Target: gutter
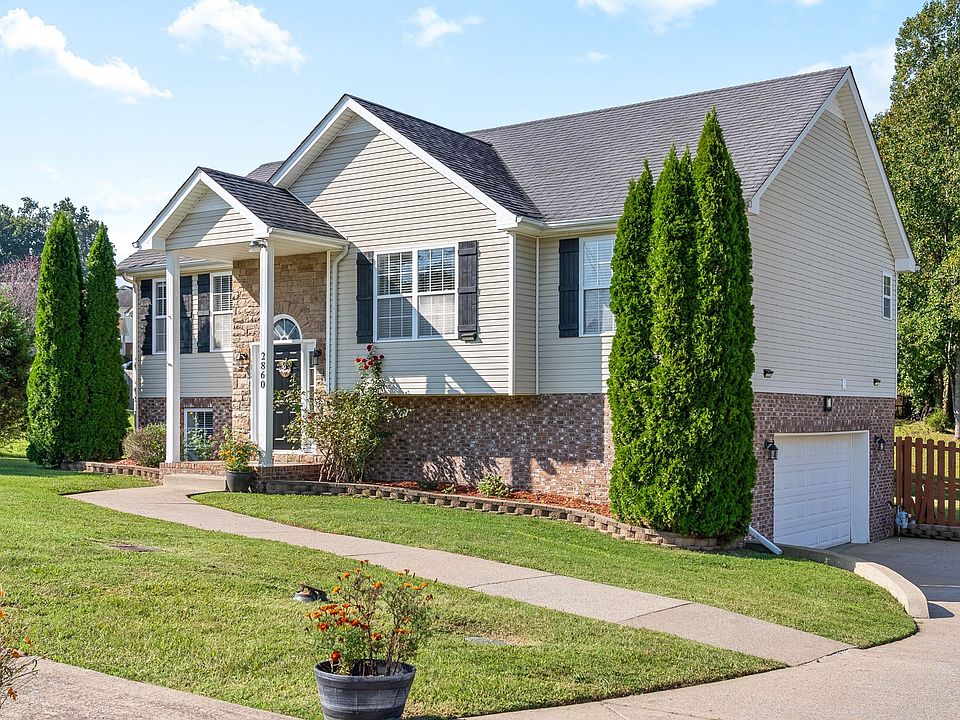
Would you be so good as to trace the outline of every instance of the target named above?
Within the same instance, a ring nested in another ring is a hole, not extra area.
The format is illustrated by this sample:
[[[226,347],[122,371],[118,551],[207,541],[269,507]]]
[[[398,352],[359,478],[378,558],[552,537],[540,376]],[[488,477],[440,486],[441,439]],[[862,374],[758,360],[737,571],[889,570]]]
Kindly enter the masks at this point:
[[[336,366],[338,325],[337,321],[339,264],[347,255],[349,251],[349,246],[345,245],[338,255],[334,257],[331,263],[330,252],[327,253],[327,274],[326,291],[327,321],[325,345],[326,359],[326,383],[327,392],[331,392],[337,387]]]

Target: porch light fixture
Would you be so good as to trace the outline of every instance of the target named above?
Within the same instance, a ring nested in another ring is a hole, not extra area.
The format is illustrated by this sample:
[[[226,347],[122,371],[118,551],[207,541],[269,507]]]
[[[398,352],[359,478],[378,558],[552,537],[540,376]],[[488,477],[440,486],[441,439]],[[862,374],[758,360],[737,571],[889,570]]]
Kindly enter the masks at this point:
[[[251,250],[257,250],[262,249],[267,247],[266,239],[254,239],[250,241],[249,246]]]
[[[240,349],[235,356],[235,364],[237,368],[242,371],[246,370],[249,365],[249,356]]]
[[[831,412],[833,408],[833,396],[823,396],[823,412]]]
[[[882,382],[880,378],[873,378],[873,385],[875,386],[879,386],[881,383]]]
[[[774,375],[774,371],[773,370],[768,368],[764,368],[762,371],[764,379],[765,378],[769,378],[773,376]]]
[[[764,444],[764,448],[767,452],[768,459],[775,461],[778,459],[778,453],[779,449],[773,440],[767,440]]]
[[[322,350],[315,348],[310,352],[309,359],[310,367],[315,367],[319,364],[322,357]]]
[[[879,435],[875,437],[875,441],[878,449],[882,453],[885,449],[886,441],[883,437]]]

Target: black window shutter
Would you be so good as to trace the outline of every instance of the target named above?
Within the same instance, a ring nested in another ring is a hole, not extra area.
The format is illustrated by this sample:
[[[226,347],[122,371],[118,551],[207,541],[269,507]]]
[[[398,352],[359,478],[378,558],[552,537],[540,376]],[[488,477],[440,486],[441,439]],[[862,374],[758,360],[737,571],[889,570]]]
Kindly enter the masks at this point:
[[[140,281],[140,302],[146,307],[146,315],[141,346],[142,355],[152,355],[153,323],[153,279],[144,279]],[[139,322],[139,318],[140,308],[136,308],[135,320]]]
[[[198,329],[197,348],[198,353],[210,352],[210,325],[211,321],[210,312],[210,275],[207,273],[197,275],[197,304],[198,308],[197,315],[197,325]]]
[[[357,267],[357,326],[356,337],[358,343],[373,343],[373,265],[370,259],[363,253],[357,252]]]
[[[180,352],[183,354],[192,352],[192,329],[193,325],[192,320],[192,310],[193,276],[182,276],[180,279]]]
[[[559,337],[579,337],[579,332],[579,238],[559,240]]]
[[[458,314],[457,333],[460,338],[466,340],[475,340],[478,332],[478,241],[460,241],[458,245]]]

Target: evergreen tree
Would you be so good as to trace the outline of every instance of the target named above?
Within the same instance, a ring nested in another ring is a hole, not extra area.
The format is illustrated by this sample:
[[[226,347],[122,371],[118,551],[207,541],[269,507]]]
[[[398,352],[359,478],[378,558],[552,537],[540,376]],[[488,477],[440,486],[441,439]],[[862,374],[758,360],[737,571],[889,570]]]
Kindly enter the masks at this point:
[[[122,442],[127,430],[128,391],[123,366],[118,326],[119,310],[115,280],[116,268],[113,248],[108,238],[106,229],[101,223],[88,257],[81,363],[81,372],[86,392],[86,405],[80,428],[80,451],[83,459],[100,460],[116,459],[122,455]]]
[[[23,318],[15,305],[4,291],[0,288],[0,445],[4,445],[15,439],[23,437],[26,412],[26,384],[31,362],[31,348],[30,335]]]
[[[755,364],[753,350],[755,336],[752,301],[752,256],[747,215],[740,182],[714,109],[707,115],[694,160],[693,169],[699,215],[696,246],[697,302],[692,330],[697,404],[690,422],[691,443],[697,461],[693,487],[697,490],[684,514],[681,530],[685,533],[728,538],[745,534],[750,519],[755,478],[753,395],[751,377]]]
[[[78,423],[85,400],[85,394],[79,381],[81,334],[81,285],[76,232],[67,213],[59,212],[54,215],[47,232],[41,259],[35,330],[35,356],[28,382],[28,458],[35,463],[50,466],[78,458]]]
[[[639,179],[631,181],[618,227],[612,262],[613,274],[610,287],[610,305],[616,320],[616,329],[609,358],[608,396],[610,405],[615,454],[610,483],[611,508],[621,517],[629,515],[634,508],[639,490],[646,483],[638,474],[645,465],[640,461],[647,449],[642,440],[649,399],[650,375],[655,364],[650,341],[651,305],[648,255],[652,225],[653,181],[647,162]]]
[[[698,531],[688,521],[691,507],[698,506],[703,489],[697,487],[697,459],[690,441],[690,419],[697,403],[692,328],[695,315],[697,288],[695,247],[698,216],[691,158],[688,150],[679,158],[675,147],[671,147],[653,193],[653,222],[650,246],[651,348],[657,363],[651,374],[649,405],[642,442],[648,450],[639,457],[632,471],[643,484],[637,490],[635,509],[623,511],[624,518],[635,522],[643,519],[655,528],[689,534]]]

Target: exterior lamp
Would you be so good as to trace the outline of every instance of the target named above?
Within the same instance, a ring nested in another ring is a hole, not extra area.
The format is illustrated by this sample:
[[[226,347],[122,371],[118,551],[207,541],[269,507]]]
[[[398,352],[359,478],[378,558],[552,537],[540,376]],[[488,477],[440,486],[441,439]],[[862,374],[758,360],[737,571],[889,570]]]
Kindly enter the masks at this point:
[[[884,451],[886,443],[885,439],[881,436],[875,436],[875,440],[877,448],[880,452]]]
[[[823,396],[823,412],[831,412],[833,408],[833,396]]]
[[[879,386],[881,383],[881,379],[879,378],[873,378],[873,385],[875,386]]]
[[[249,356],[240,349],[235,356],[235,364],[238,369],[242,371],[246,370],[249,365]]]
[[[779,449],[773,440],[767,440],[764,444],[764,448],[767,452],[768,459],[775,461],[778,459],[778,453]]]
[[[774,375],[774,371],[773,370],[768,368],[764,368],[762,371],[764,379],[765,378],[769,378],[773,376]]]
[[[319,363],[322,356],[322,350],[315,348],[310,353],[309,357],[309,361],[310,367],[316,367]]]

